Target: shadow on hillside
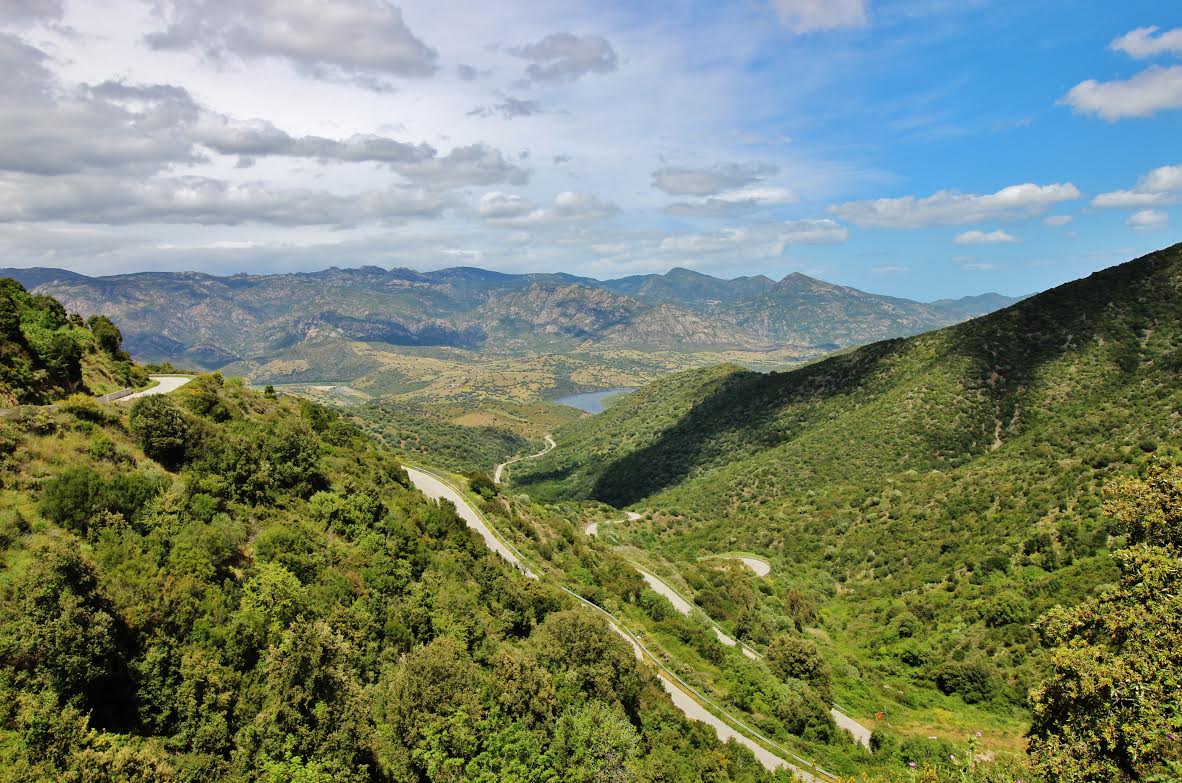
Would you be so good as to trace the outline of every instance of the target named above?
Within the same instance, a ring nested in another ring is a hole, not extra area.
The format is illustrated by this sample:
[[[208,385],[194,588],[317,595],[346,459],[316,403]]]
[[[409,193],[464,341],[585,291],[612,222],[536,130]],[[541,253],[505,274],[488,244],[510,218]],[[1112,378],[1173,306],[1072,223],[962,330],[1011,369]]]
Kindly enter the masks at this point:
[[[1168,325],[1178,334],[1182,311],[1177,305],[1182,278],[1178,271],[1182,250],[1182,244],[1040,294],[996,313],[942,330],[945,342],[927,362],[947,363],[948,368],[970,364],[957,380],[966,404],[948,413],[957,422],[970,408],[980,420],[965,420],[962,427],[992,428],[995,419],[1006,435],[1023,426],[1017,404],[1042,367],[1072,351],[1098,342],[1106,349],[1110,370],[1105,384],[1122,385],[1131,382],[1140,363],[1140,335],[1147,329]],[[881,341],[794,371],[771,374],[739,373],[729,378],[648,446],[615,460],[600,474],[591,491],[591,498],[624,507],[684,481],[694,470],[718,465],[786,443],[806,430],[775,426],[775,417],[788,406],[818,404],[839,396],[865,396],[854,405],[869,402],[892,387],[891,361],[909,351],[919,337]],[[976,440],[978,451],[989,446]]]
[[[714,391],[647,447],[621,457],[606,468],[593,487],[592,498],[618,506],[628,505],[681,482],[697,467],[736,453],[752,453],[776,446],[791,437],[766,426],[767,421],[784,408],[793,404],[818,401],[859,389],[905,343],[901,338],[878,343],[791,372],[760,374],[751,372],[737,373],[723,381]]]

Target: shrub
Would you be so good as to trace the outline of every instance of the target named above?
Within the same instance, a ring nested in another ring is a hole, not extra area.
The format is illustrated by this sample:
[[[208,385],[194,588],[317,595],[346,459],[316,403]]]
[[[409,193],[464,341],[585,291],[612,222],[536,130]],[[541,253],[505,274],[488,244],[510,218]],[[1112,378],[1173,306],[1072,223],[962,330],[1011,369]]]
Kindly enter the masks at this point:
[[[998,679],[993,666],[982,660],[965,661],[947,663],[936,672],[935,680],[940,691],[947,695],[958,694],[968,705],[990,700],[998,693],[999,687]]]
[[[130,416],[131,431],[137,442],[148,456],[170,470],[178,469],[186,460],[195,431],[183,414],[161,394],[141,398],[133,405]]]
[[[766,658],[768,665],[772,672],[783,680],[794,679],[801,680],[809,684],[819,691],[827,701],[831,698],[831,671],[814,642],[794,636],[784,635],[774,640],[768,648]]]

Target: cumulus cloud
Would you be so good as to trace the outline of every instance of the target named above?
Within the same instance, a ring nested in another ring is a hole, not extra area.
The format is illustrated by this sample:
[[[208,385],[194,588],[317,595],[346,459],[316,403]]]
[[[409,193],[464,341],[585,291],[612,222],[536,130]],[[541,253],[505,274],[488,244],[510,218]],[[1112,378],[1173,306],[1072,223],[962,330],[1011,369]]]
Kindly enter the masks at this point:
[[[1016,237],[1002,230],[997,230],[990,232],[984,232],[980,230],[971,230],[960,234],[954,238],[954,243],[962,245],[971,245],[994,244],[1015,243],[1019,241]]]
[[[1044,219],[1044,224],[1053,228],[1059,228],[1067,225],[1073,221],[1073,216],[1069,215],[1053,215]]]
[[[530,62],[526,71],[528,78],[535,82],[546,82],[553,83],[574,81],[591,73],[604,74],[618,70],[618,58],[612,46],[605,38],[595,35],[580,36],[565,32],[548,34],[538,41],[524,46],[512,48],[508,52]]]
[[[762,257],[773,257],[781,255],[788,246],[795,245],[812,245],[841,244],[848,240],[848,229],[831,219],[807,219],[777,223],[757,224],[736,228],[726,228],[711,232],[687,234],[668,237],[659,242],[658,251],[667,254],[712,255],[740,253],[747,256]]]
[[[303,73],[322,78],[351,79],[364,86],[381,87],[380,78],[389,76],[418,77],[431,75],[437,68],[437,52],[414,35],[405,22],[401,10],[385,0],[335,0],[331,4],[312,0],[160,0],[166,25],[146,38],[150,46],[161,49],[193,49],[219,61],[231,56],[247,59],[274,58],[286,61]]]
[[[194,163],[202,158],[184,129],[196,121],[199,109],[184,89],[160,85],[134,87],[111,81],[97,86],[61,86],[49,70],[47,54],[12,35],[0,34],[0,68],[6,76],[0,82],[0,100],[4,105],[4,119],[0,126],[0,169],[48,175],[95,170],[119,170],[134,174],[155,171],[169,163]]]
[[[481,218],[491,225],[516,228],[601,219],[618,213],[618,206],[601,200],[591,194],[567,191],[558,194],[551,205],[538,205],[519,196],[495,191],[482,195],[477,211]]]
[[[794,202],[796,198],[792,191],[779,187],[750,187],[722,193],[699,202],[677,202],[665,208],[666,213],[684,217],[698,217],[715,218],[732,217],[752,212],[765,207]]]
[[[1136,29],[1114,40],[1110,45],[1111,49],[1123,52],[1135,58],[1147,58],[1165,54],[1182,55],[1182,27],[1162,32],[1158,26],[1149,26]]]
[[[794,32],[801,33],[835,29],[864,27],[868,22],[868,10],[869,0],[771,0],[772,6],[785,26]]]
[[[1167,213],[1161,210],[1148,209],[1139,211],[1133,214],[1128,218],[1127,223],[1132,229],[1141,231],[1158,230],[1166,228],[1169,223],[1169,217]]]
[[[385,165],[416,184],[438,188],[525,183],[530,173],[505,158],[501,152],[480,143],[456,148],[443,155],[426,143],[412,143],[374,134],[356,134],[344,139],[292,135],[264,120],[241,121],[212,111],[198,104],[188,91],[178,86],[110,81],[95,85],[65,85],[47,69],[47,54],[12,35],[0,34],[0,69],[7,77],[0,81],[0,98],[5,104],[4,122],[0,124],[0,170],[52,176],[76,173],[120,173],[131,176],[150,175],[174,166],[204,163],[211,153],[238,156],[240,166],[249,166],[258,158],[273,156],[304,158],[325,163],[375,163]]]
[[[677,167],[673,166],[660,168],[652,172],[652,183],[654,187],[670,195],[679,196],[715,196],[725,191],[735,190],[750,185],[779,172],[778,167],[768,164],[727,162],[704,168]]]
[[[50,178],[10,175],[0,179],[0,222],[60,221],[107,224],[164,223],[214,225],[269,224],[284,226],[319,225],[351,225],[361,222],[389,222],[407,218],[439,216],[449,205],[444,198],[427,190],[396,187],[346,196],[315,189],[276,189],[260,183],[239,184],[203,177],[158,177],[145,180],[117,179],[103,176],[75,175]]]
[[[34,22],[52,22],[60,20],[63,16],[64,6],[63,0],[6,0],[0,6],[0,23],[26,24]]]
[[[981,195],[967,194],[954,191],[940,191],[926,198],[906,197],[847,202],[830,207],[831,212],[841,218],[861,226],[893,228],[919,228],[937,225],[953,225],[990,220],[1021,218],[1039,214],[1059,203],[1081,198],[1079,190],[1071,183],[1058,183],[1045,186],[1027,183],[1004,188],[992,194]]]
[[[1163,67],[1155,66],[1138,73],[1129,79],[1104,82],[1089,80],[1075,85],[1062,100],[1077,112],[1084,114],[1095,114],[1111,122],[1127,117],[1149,117],[1161,111],[1182,108],[1182,66]]]
[[[1176,202],[1182,194],[1182,165],[1171,165],[1157,168],[1140,177],[1132,190],[1120,190],[1097,195],[1092,201],[1092,205],[1098,207],[1123,208],[1133,208],[1172,204]]]

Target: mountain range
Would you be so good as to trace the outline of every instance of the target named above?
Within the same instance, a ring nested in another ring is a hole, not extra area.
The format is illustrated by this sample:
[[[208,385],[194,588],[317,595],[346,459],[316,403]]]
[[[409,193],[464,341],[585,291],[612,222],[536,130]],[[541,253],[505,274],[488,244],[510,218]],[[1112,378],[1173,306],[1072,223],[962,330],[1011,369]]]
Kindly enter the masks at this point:
[[[1008,306],[1019,299],[993,294],[927,303],[871,294],[793,273],[778,281],[761,276],[725,280],[685,269],[604,281],[564,274],[509,274],[463,266],[424,273],[404,268],[368,267],[293,274],[216,276],[191,272],[152,272],[93,277],[55,268],[0,269],[36,292],[54,296],[73,312],[108,314],[119,323],[132,356],[145,361],[167,360],[211,370],[245,359],[274,358],[302,345],[334,340],[372,342],[411,347],[451,347],[486,353],[515,355],[603,349],[650,351],[763,351],[787,347],[831,349],[925,331]]]

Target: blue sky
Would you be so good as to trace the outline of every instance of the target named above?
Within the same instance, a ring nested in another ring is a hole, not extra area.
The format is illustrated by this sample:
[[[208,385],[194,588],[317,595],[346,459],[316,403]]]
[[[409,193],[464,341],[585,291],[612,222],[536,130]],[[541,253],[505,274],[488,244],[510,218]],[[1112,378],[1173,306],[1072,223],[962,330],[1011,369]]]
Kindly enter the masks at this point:
[[[94,275],[146,269],[266,272],[370,264],[428,269],[465,264],[512,271],[566,271],[606,278],[686,266],[719,276],[802,272],[867,290],[923,299],[996,291],[1013,294],[1037,291],[1178,241],[1182,231],[1182,3],[1078,0],[760,0],[662,3],[505,0],[482,6],[446,0],[159,0],[113,0],[108,9],[82,0],[28,0],[0,8],[0,107],[0,265],[62,266]]]

